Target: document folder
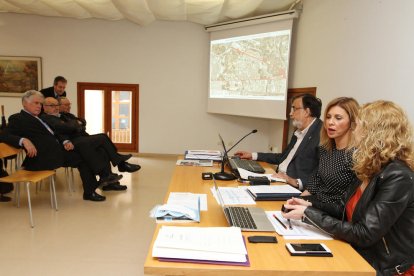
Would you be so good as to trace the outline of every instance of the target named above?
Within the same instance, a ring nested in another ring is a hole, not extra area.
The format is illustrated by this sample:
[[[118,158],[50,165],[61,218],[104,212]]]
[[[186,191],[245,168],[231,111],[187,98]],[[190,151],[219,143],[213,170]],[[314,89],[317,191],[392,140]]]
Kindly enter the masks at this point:
[[[301,193],[301,191],[289,185],[275,185],[269,186],[252,186],[247,188],[248,193],[252,196],[255,201],[279,201],[286,200],[290,198],[299,196]]]

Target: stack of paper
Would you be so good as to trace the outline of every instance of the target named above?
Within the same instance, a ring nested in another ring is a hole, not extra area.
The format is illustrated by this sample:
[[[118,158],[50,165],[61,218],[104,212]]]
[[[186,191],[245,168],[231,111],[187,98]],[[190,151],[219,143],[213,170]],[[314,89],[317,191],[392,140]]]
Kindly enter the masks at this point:
[[[206,160],[221,161],[222,159],[222,155],[220,151],[216,150],[189,150],[185,152],[185,159],[196,160]]]
[[[247,252],[241,232],[240,228],[234,227],[185,227],[163,226],[160,230],[154,244],[151,256],[159,258],[160,261],[173,261],[210,263],[219,264],[249,265],[247,256]]]
[[[176,165],[183,166],[195,166],[212,167],[213,165],[213,160],[177,160]]]

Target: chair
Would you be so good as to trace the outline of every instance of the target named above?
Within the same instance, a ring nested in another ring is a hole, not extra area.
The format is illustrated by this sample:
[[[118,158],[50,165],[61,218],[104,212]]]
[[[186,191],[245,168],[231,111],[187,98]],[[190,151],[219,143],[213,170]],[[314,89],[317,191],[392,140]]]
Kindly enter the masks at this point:
[[[0,182],[16,184],[15,191],[15,199],[17,203],[17,207],[20,207],[20,183],[25,183],[28,201],[29,213],[30,219],[30,223],[32,228],[34,227],[34,223],[32,213],[30,193],[30,184],[33,184],[45,179],[49,178],[50,182],[50,195],[51,205],[57,212],[58,208],[57,203],[54,175],[55,177],[55,170],[35,171],[30,171],[22,169],[17,169],[12,173],[8,176],[0,178]],[[4,158],[13,155],[18,154],[19,150],[15,148],[4,143],[0,143],[0,158]]]

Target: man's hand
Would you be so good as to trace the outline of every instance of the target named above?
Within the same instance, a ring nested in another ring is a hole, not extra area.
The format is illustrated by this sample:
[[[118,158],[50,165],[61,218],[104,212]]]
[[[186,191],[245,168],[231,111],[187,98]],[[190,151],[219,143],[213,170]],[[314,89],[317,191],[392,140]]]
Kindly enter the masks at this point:
[[[29,157],[35,157],[37,154],[37,150],[36,148],[30,140],[26,138],[23,138],[22,143],[22,144],[26,151],[26,155]]]
[[[242,159],[247,159],[251,160],[252,158],[252,154],[250,152],[242,151],[237,151],[235,154],[235,156],[237,156],[241,158]]]
[[[74,148],[74,144],[73,146],[72,142],[68,141],[70,142],[65,143],[64,146],[65,150],[68,151],[75,149]]]
[[[297,182],[298,181],[294,178],[290,177],[285,173],[279,172],[280,173],[273,174],[272,177],[278,178],[285,179],[287,183],[288,184],[296,188],[299,188]]]

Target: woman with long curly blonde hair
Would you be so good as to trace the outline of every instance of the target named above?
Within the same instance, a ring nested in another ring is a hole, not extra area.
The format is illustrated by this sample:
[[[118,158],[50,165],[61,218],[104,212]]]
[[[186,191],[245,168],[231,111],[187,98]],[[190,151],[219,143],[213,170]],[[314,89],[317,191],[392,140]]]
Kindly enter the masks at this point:
[[[405,113],[400,107],[392,102],[382,100],[371,103],[365,104],[360,111],[355,135],[357,144],[357,148],[354,154],[354,170],[358,178],[350,187],[344,196],[341,205],[326,204],[318,209],[302,199],[290,199],[284,207],[292,210],[283,216],[292,219],[301,219],[329,233],[336,238],[349,242],[377,271],[377,275],[414,275],[414,190],[413,133]]]

